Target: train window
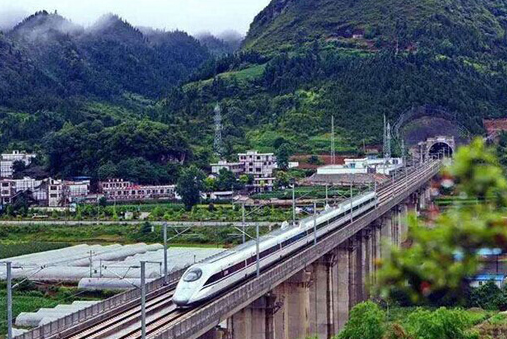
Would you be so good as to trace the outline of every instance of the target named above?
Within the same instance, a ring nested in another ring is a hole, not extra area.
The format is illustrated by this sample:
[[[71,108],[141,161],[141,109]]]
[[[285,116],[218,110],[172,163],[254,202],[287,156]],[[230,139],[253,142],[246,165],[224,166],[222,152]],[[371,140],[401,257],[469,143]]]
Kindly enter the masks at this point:
[[[202,274],[202,270],[198,268],[192,268],[194,269],[190,269],[185,275],[183,279],[186,282],[192,282],[196,281],[201,278]]]
[[[208,280],[204,285],[205,286],[207,286],[215,282],[221,280],[224,276],[222,271],[211,276]]]

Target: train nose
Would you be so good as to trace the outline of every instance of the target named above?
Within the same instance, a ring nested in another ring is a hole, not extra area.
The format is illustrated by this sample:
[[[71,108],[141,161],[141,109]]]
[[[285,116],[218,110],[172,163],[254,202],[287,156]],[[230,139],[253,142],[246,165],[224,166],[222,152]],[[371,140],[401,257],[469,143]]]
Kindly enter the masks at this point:
[[[193,293],[193,289],[188,286],[178,286],[173,297],[173,302],[178,306],[184,306],[188,305],[190,300]]]
[[[178,306],[184,306],[188,305],[189,299],[189,297],[185,297],[175,296],[173,298],[174,305],[175,303]]]

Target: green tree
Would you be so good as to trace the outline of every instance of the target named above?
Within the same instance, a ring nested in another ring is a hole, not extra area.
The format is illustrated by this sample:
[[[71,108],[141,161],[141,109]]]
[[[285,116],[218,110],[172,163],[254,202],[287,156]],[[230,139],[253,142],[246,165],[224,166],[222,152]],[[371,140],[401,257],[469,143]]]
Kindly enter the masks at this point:
[[[217,186],[218,190],[223,191],[229,191],[237,188],[238,184],[237,180],[233,172],[224,168],[222,168],[219,172],[219,174],[217,182]]]
[[[386,316],[384,311],[380,309],[378,305],[370,301],[366,301],[357,305],[351,310],[349,319],[344,328],[336,338],[337,339],[382,339],[382,338],[386,331]]]
[[[482,248],[504,248],[507,241],[507,230],[502,211],[507,205],[507,180],[504,176],[494,149],[486,147],[482,140],[476,138],[470,146],[459,149],[452,165],[444,171],[443,186],[455,185],[457,196],[478,198],[478,204],[456,204],[438,217],[433,227],[427,227],[413,216],[409,218],[409,239],[412,243],[412,247],[400,249],[393,248],[388,260],[382,264],[382,268],[379,272],[377,290],[383,298],[388,298],[398,293],[408,295],[413,303],[438,305],[463,302],[468,284],[467,278],[476,275],[479,267],[477,252]]]
[[[244,174],[240,176],[239,180],[242,184],[244,186],[248,185],[252,185],[254,182],[254,176],[251,174]]]
[[[152,226],[149,222],[145,221],[141,226],[140,233],[143,235],[147,235],[151,233],[152,231]]]
[[[204,181],[205,191],[208,192],[212,192],[217,190],[217,181],[215,178],[211,177],[207,177]]]
[[[320,159],[317,155],[312,155],[308,158],[307,162],[310,164],[317,165],[321,165],[322,163],[322,161]]]
[[[451,310],[443,308],[433,311],[420,308],[409,314],[407,321],[406,330],[413,338],[424,339],[479,339],[478,334],[468,329],[474,325],[472,318],[464,311],[460,309]]]
[[[104,181],[110,179],[118,178],[118,169],[116,165],[111,161],[110,161],[105,164],[99,167],[98,174],[98,179]]]
[[[12,165],[13,173],[14,178],[20,178],[23,176],[23,172],[25,171],[27,167],[26,168],[25,162],[18,160],[16,161],[14,161]]]
[[[98,202],[98,204],[99,206],[104,208],[105,207],[107,206],[107,202],[108,202],[106,197],[101,197]]]
[[[277,149],[275,155],[276,155],[278,168],[283,170],[287,170],[289,165],[289,159],[293,152],[293,150],[289,143],[284,143]]]
[[[276,177],[274,185],[275,185],[275,187],[279,189],[287,187],[290,185],[290,180],[291,182],[292,176],[290,175],[286,171],[282,171],[278,170],[276,173],[275,177]]]
[[[181,196],[186,209],[190,211],[194,205],[198,204],[200,200],[200,192],[204,190],[204,183],[205,175],[203,171],[193,165],[182,170],[180,177],[178,180],[176,189],[177,193]]]
[[[507,310],[507,298],[506,291],[499,288],[493,281],[490,281],[485,284],[479,287],[471,289],[469,297],[468,306],[473,307],[479,307],[483,309],[490,310],[499,310],[503,311]]]

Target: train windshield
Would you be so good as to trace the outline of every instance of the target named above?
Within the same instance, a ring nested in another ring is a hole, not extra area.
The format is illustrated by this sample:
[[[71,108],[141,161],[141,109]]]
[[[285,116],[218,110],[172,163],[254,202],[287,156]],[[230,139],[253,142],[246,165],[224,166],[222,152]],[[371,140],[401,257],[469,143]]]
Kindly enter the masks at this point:
[[[202,274],[202,270],[198,268],[192,268],[194,269],[190,269],[185,275],[183,279],[186,282],[192,282],[196,281],[201,278]]]

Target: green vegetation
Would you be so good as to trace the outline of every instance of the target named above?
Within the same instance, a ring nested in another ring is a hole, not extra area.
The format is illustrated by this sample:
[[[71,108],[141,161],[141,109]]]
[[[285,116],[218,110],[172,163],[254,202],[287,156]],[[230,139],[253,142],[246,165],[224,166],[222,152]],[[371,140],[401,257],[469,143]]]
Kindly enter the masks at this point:
[[[402,296],[413,304],[434,305],[447,305],[464,304],[466,297],[467,278],[476,275],[479,268],[478,250],[482,248],[504,248],[507,232],[502,211],[507,205],[507,180],[497,159],[495,149],[486,147],[481,139],[477,139],[470,146],[459,149],[455,156],[455,161],[445,174],[448,179],[444,180],[443,186],[455,185],[458,195],[477,198],[478,204],[458,204],[449,208],[436,219],[434,227],[427,227],[412,216],[410,222],[409,238],[412,243],[411,248],[393,249],[391,255],[382,265],[377,286],[381,296],[385,298]]]
[[[326,191],[325,187],[295,187],[295,195],[296,199],[315,199],[313,198],[324,199],[326,196]],[[259,193],[255,194],[250,197],[253,199],[257,199],[261,200],[266,199],[292,199],[292,189],[286,189],[282,190],[276,190],[271,192]],[[331,201],[336,197],[338,199],[344,199],[350,197],[350,189],[344,188],[328,188],[328,196]],[[353,188],[353,194],[355,195],[359,193],[359,190]]]
[[[0,35],[0,54],[9,72],[0,74],[1,93],[0,110],[0,149],[22,148],[39,152],[43,159],[39,167],[55,176],[88,175],[95,179],[120,175],[138,182],[176,182],[180,174],[180,165],[194,164],[205,171],[213,157],[213,109],[218,102],[222,108],[224,146],[227,158],[233,159],[235,153],[253,148],[282,155],[284,167],[287,155],[294,153],[316,154],[329,151],[330,116],[335,116],[338,153],[357,153],[364,143],[380,143],[384,113],[392,123],[409,108],[427,105],[441,107],[453,114],[471,134],[483,133],[482,118],[501,116],[507,109],[507,97],[502,94],[507,86],[507,51],[506,47],[507,7],[499,0],[462,2],[454,0],[444,2],[387,0],[350,3],[345,0],[288,1],[273,1],[255,20],[241,52],[214,58],[192,38],[181,32],[164,33],[147,30],[140,31],[116,17],[107,17],[101,33],[76,27],[57,15],[41,13],[29,18],[13,31]],[[26,36],[37,29],[50,32],[48,44],[27,42]],[[207,43],[221,56],[225,48],[218,40],[206,38]],[[63,35],[56,29],[62,25],[72,27],[73,34]],[[138,145],[151,145],[149,150]]]
[[[198,167],[192,166],[188,168],[183,170],[181,175],[178,181],[176,191],[181,197],[186,209],[191,210],[193,206],[199,203],[201,198],[199,193],[204,190],[204,183],[205,175]]]
[[[436,309],[420,308],[398,308],[390,309],[389,313],[372,302],[368,301],[357,305],[351,310],[350,317],[344,329],[336,338],[341,339],[382,339],[386,338],[401,339],[478,339],[479,335],[474,326],[489,318],[492,314],[487,312],[457,309],[440,308]]]
[[[140,242],[158,243],[162,241],[162,226],[154,226],[154,232],[151,232],[151,224],[148,222],[140,225],[102,225],[70,226],[58,225],[0,226],[1,237],[0,248],[9,248],[11,254],[26,254],[38,251],[42,248],[46,250],[62,247],[64,242],[68,246],[82,243],[91,244],[104,244],[119,243],[124,244]],[[172,245],[191,246],[195,244],[204,244],[218,246],[228,246],[240,243],[241,237],[238,230],[231,226],[229,227],[193,227],[187,233],[174,239],[171,243]],[[168,233],[170,238],[176,235],[176,228],[170,228]],[[255,227],[249,226],[247,230],[252,236],[255,232]],[[268,227],[262,227],[263,233],[267,231]],[[35,245],[29,245],[32,241]],[[183,230],[180,226],[179,231]]]
[[[139,220],[143,213],[148,213],[147,221],[221,221],[226,222],[241,221],[241,206],[228,203],[222,203],[200,204],[193,207],[190,211],[185,209],[183,204],[175,203],[141,204],[137,205],[129,204],[109,205],[105,206],[88,204],[78,205],[75,213],[68,211],[53,211],[46,214],[45,210],[35,209],[28,210],[26,214],[17,215],[6,213],[2,216],[2,220],[27,220],[35,223],[39,220],[80,221],[113,221],[124,220],[126,212],[131,212],[133,220]],[[247,221],[284,221],[290,213],[283,208],[273,208],[265,206],[246,218]],[[0,237],[3,233],[0,224]],[[247,205],[247,211],[251,209]]]
[[[346,0],[315,0],[311,2],[289,0],[284,2],[272,1],[254,20],[244,44],[245,48],[270,53],[289,51],[318,39],[329,41],[337,48],[375,51],[382,48],[391,48],[402,52],[417,49],[433,49],[445,56],[450,50],[467,55],[474,52],[491,51],[505,40],[505,28],[507,8],[503,2],[494,0],[482,1],[472,1],[465,4],[459,1],[438,2],[427,0],[391,0],[350,2]]]
[[[482,248],[503,248],[507,235],[502,211],[507,205],[507,181],[497,157],[495,148],[487,147],[481,139],[477,139],[470,146],[459,149],[455,156],[455,161],[442,175],[442,191],[451,191],[457,196],[466,197],[464,205],[457,199],[438,217],[434,225],[428,227],[411,215],[409,233],[410,247],[402,248],[392,247],[391,252],[383,261],[379,261],[380,269],[375,286],[377,304],[370,301],[355,306],[343,331],[338,335],[337,339],[353,339],[357,338],[380,339],[390,338],[405,339],[472,339],[498,337],[506,327],[505,315],[495,313],[507,309],[507,289],[499,289],[493,281],[476,288],[470,288],[468,278],[477,274],[479,267],[478,250]],[[473,205],[467,200],[475,198]]]
[[[24,243],[14,243],[4,242],[5,240],[0,241],[0,259],[24,255],[27,254],[35,253],[58,249],[68,247],[70,243],[60,242],[49,242],[51,243],[44,242],[40,242],[36,241]]]

